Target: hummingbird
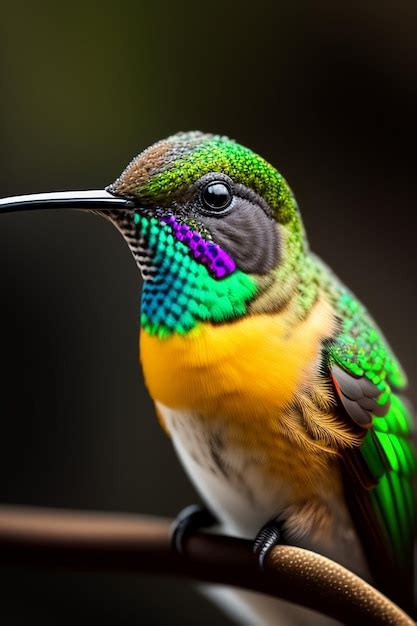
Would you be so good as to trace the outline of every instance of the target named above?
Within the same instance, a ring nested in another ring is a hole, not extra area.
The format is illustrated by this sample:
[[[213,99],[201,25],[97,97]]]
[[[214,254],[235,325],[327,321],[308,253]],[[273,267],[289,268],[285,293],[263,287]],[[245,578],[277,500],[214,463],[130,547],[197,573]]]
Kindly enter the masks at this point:
[[[413,439],[413,413],[403,394],[407,384],[406,375],[382,333],[362,303],[310,249],[296,199],[281,173],[255,152],[223,136],[194,131],[178,133],[147,148],[132,160],[113,184],[100,191],[51,193],[0,200],[0,211],[50,207],[79,208],[104,216],[119,230],[132,253],[143,278],[140,320],[140,357],[145,381],[162,427],[171,438],[179,458],[205,505],[187,507],[178,517],[173,533],[173,547],[182,553],[186,536],[197,528],[217,524],[223,532],[252,540],[261,570],[270,550],[279,543],[292,544],[322,553],[369,580],[406,609],[412,610],[414,585],[413,566],[417,505],[415,487],[417,460]],[[266,623],[278,623],[260,605],[270,600],[243,597],[242,602],[255,607]]]

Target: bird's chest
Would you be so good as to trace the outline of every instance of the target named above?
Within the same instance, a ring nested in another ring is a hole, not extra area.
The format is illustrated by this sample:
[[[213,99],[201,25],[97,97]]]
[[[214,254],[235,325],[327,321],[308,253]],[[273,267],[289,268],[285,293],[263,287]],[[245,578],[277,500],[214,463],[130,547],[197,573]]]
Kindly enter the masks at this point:
[[[232,420],[238,425],[251,420],[257,420],[261,429],[268,423],[276,423],[277,417],[294,398],[295,394],[302,384],[313,376],[320,356],[322,338],[330,335],[331,319],[328,305],[324,302],[318,302],[305,320],[291,327],[284,314],[276,315],[260,315],[245,317],[233,323],[221,325],[202,324],[186,335],[175,335],[161,339],[142,330],[140,350],[145,380],[153,399],[170,408],[196,412],[206,418],[222,416],[224,420]]]
[[[250,534],[292,502],[315,496],[327,487],[329,473],[327,465],[317,452],[295,444],[297,437],[289,432],[301,426],[288,423],[288,408],[301,385],[312,377],[319,358],[321,337],[328,334],[329,314],[325,304],[318,303],[307,319],[291,329],[282,316],[258,315],[240,320],[228,325],[202,325],[184,337],[175,335],[162,340],[141,331],[141,358],[146,383],[165,426],[189,475],[210,506],[222,515],[231,532],[239,532],[236,521],[247,520],[246,527],[239,530]]]
[[[157,408],[165,425],[169,432],[178,455],[186,471],[200,495],[222,524],[225,532],[252,538],[263,524],[274,517],[297,500],[296,492],[288,479],[290,468],[287,462],[291,451],[282,449],[281,461],[272,476],[266,469],[264,460],[256,447],[238,445],[223,426],[221,420],[212,421],[208,424],[201,421],[198,416],[186,411],[171,409],[157,402]]]

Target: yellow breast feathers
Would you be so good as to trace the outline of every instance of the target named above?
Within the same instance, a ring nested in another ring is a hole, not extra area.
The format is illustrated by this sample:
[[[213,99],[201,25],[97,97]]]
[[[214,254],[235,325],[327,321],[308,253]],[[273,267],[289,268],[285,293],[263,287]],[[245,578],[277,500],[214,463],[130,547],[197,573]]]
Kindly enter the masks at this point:
[[[334,466],[336,460],[334,443],[337,439],[348,445],[352,443],[352,434],[344,431],[334,416],[326,385],[317,375],[317,364],[320,357],[321,340],[331,335],[334,328],[334,317],[328,303],[319,300],[306,319],[293,326],[284,313],[275,315],[255,315],[224,326],[202,325],[185,337],[175,336],[161,340],[143,331],[141,335],[141,355],[146,383],[154,400],[172,409],[185,410],[193,419],[208,420],[208,427],[220,427],[231,445],[250,451],[266,475],[286,477],[300,497],[340,489],[338,473]],[[308,387],[321,399],[310,409],[308,403],[312,397],[304,393]],[[318,437],[313,437],[306,427],[309,419]],[[296,406],[303,408],[303,422]]]
[[[306,319],[294,326],[290,325],[284,313],[273,315],[254,315],[227,325],[214,325],[202,324],[184,337],[176,335],[163,339],[149,335],[143,330],[141,334],[141,357],[146,384],[153,398],[171,408],[180,408],[194,411],[207,418],[221,415],[226,418],[244,420],[276,416],[293,398],[300,385],[312,376],[319,356],[321,339],[330,335],[333,324],[333,316],[328,303],[319,300]]]

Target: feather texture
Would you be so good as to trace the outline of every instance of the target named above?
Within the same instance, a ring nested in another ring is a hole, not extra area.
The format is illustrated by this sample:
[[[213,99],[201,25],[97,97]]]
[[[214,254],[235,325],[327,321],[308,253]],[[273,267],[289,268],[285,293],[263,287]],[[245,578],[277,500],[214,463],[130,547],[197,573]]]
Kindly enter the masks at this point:
[[[347,498],[351,504],[352,514],[373,570],[373,575],[387,593],[410,608],[413,589],[413,560],[416,529],[416,504],[415,481],[417,468],[416,453],[412,440],[413,418],[406,405],[392,389],[406,385],[405,376],[387,343],[364,308],[351,296],[345,293],[335,305],[344,313],[341,331],[328,349],[329,369],[340,404],[339,413],[342,420],[351,421],[363,431],[363,440],[360,447],[343,455],[348,470],[346,486]]]

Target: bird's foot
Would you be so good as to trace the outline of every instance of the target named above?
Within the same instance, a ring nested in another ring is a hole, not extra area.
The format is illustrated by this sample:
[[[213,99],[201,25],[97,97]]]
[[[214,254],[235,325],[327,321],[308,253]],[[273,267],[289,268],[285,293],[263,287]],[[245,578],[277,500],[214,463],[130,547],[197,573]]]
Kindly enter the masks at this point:
[[[273,547],[282,543],[282,522],[277,520],[273,520],[262,527],[255,538],[253,546],[253,550],[257,558],[260,569],[263,570],[265,566],[266,557]]]
[[[193,533],[203,528],[208,528],[218,523],[216,518],[206,507],[198,505],[190,505],[181,511],[176,518],[173,524],[171,532],[171,546],[177,553],[182,554],[184,553],[184,543],[186,538]]]

